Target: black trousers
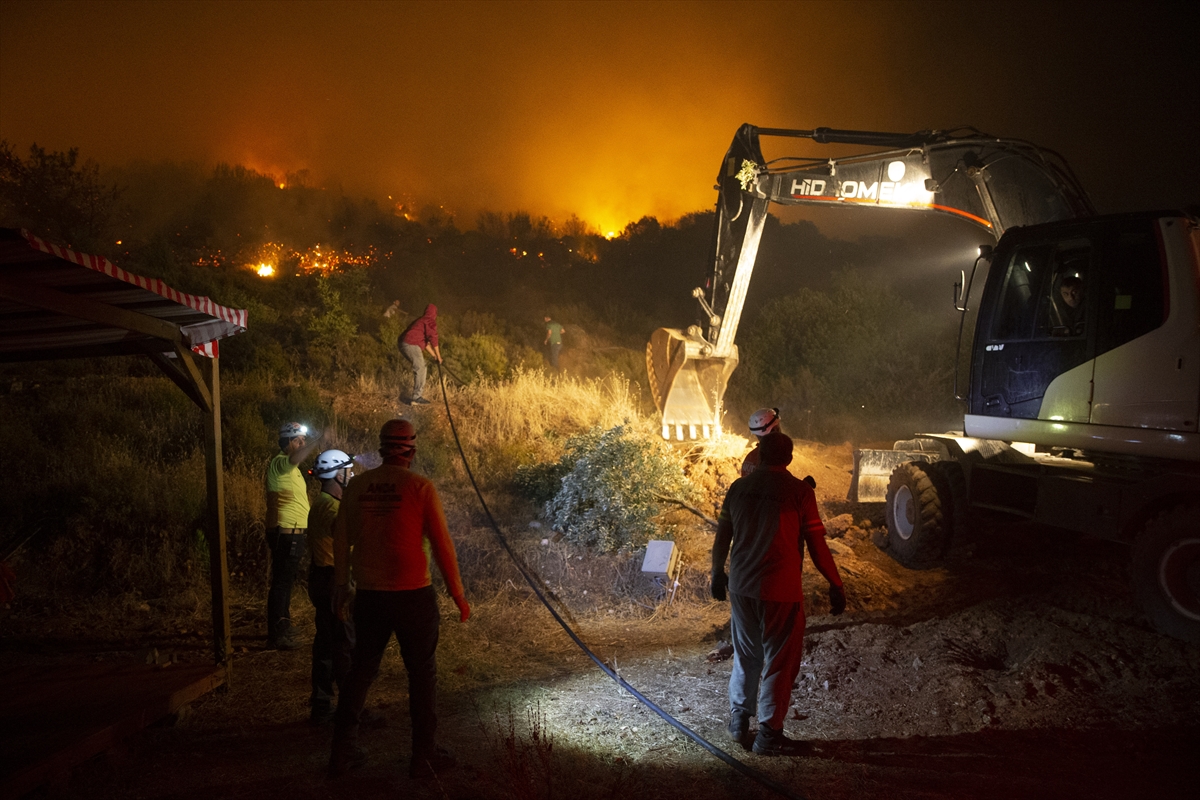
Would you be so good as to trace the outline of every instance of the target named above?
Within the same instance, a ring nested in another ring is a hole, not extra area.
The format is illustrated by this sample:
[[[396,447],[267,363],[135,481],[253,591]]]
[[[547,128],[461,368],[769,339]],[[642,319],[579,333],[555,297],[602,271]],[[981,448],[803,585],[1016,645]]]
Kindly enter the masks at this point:
[[[354,603],[354,621],[356,638],[350,670],[338,704],[335,722],[335,742],[356,738],[359,718],[370,687],[378,673],[383,653],[392,635],[396,636],[407,672],[413,755],[420,757],[434,752],[437,723],[436,710],[436,649],[439,632],[439,615],[434,588],[429,586],[420,589],[403,591],[358,591]]]
[[[308,577],[308,596],[314,607],[316,630],[312,646],[312,690],[310,704],[315,712],[328,712],[332,707],[335,683],[338,689],[344,690],[351,663],[351,656],[355,638],[353,621],[343,622],[337,619],[332,608],[334,581],[334,567],[310,566]]]
[[[267,540],[271,553],[271,581],[267,599],[268,629],[268,638],[272,639],[281,632],[279,623],[283,620],[290,620],[290,602],[294,584],[305,549],[305,533],[280,533],[277,528],[268,532]]]

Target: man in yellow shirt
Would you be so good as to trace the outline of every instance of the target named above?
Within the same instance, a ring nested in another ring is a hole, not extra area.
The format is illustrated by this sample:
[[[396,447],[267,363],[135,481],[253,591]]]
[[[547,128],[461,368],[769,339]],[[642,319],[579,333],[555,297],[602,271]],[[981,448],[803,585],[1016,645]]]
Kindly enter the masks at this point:
[[[267,649],[293,650],[299,646],[290,617],[291,595],[305,546],[305,534],[308,523],[309,505],[306,482],[298,467],[319,445],[322,437],[318,436],[309,443],[307,427],[291,421],[280,427],[278,442],[281,452],[269,462],[266,477],[266,536],[271,555],[271,578],[267,601],[268,630]]]
[[[416,450],[416,433],[410,421],[395,419],[384,424],[379,437],[383,465],[356,478],[346,487],[334,527],[335,609],[342,618],[355,581],[353,615],[356,638],[351,668],[337,708],[329,775],[333,779],[366,762],[366,753],[356,744],[361,712],[390,637],[396,635],[408,676],[412,736],[411,777],[429,777],[456,764],[454,757],[436,745],[436,649],[439,627],[437,598],[431,581],[430,554],[436,562],[464,623],[470,614],[440,499],[432,482],[408,469]]]

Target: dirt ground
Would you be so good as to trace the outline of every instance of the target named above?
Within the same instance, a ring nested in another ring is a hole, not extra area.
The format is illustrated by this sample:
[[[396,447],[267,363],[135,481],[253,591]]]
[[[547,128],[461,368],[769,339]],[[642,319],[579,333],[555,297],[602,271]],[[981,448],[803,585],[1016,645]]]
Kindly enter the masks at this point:
[[[534,527],[510,534],[583,640],[633,687],[689,728],[798,798],[1193,798],[1200,780],[1200,647],[1158,636],[1139,616],[1126,580],[1126,549],[1117,545],[996,520],[981,522],[970,541],[957,543],[944,567],[910,572],[871,544],[881,509],[847,503],[851,449],[798,442],[793,473],[814,475],[834,554],[847,586],[848,611],[830,617],[824,582],[809,563],[805,576],[809,610],[806,653],[786,731],[812,745],[804,757],[768,760],[726,740],[728,606],[705,599],[709,529],[684,512],[676,535],[685,556],[682,584],[672,597],[655,586],[626,558],[602,559],[572,550]],[[404,670],[393,644],[367,704],[384,710],[390,725],[362,733],[371,760],[359,771],[332,783],[324,778],[331,731],[307,724],[308,654],[264,650],[260,592],[240,593],[234,616],[237,656],[232,686],[202,699],[173,720],[74,770],[68,782],[38,791],[40,796],[207,798],[211,797],[618,798],[763,798],[781,796],[723,763],[617,686],[564,633],[514,572],[502,591],[475,603],[473,619],[459,625],[446,597],[439,657],[440,741],[459,757],[460,767],[430,782],[407,778],[408,722]],[[130,602],[122,637],[99,632],[85,614],[14,604],[0,619],[2,660],[145,657],[147,646],[187,661],[204,658],[204,604],[187,613]],[[302,632],[311,634],[311,610],[299,590],[294,603]],[[474,512],[459,510],[451,528],[470,527]],[[722,466],[713,479],[714,492],[733,475]],[[491,536],[476,526],[470,537]]]

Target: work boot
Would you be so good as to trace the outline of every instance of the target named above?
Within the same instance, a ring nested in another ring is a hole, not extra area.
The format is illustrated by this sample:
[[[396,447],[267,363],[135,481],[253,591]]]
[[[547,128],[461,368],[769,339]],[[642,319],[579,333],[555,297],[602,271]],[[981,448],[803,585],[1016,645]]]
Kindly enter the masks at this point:
[[[413,753],[410,764],[410,777],[416,779],[427,779],[454,767],[457,762],[453,755],[443,747],[437,747],[433,750],[420,755]]]
[[[316,705],[312,707],[309,720],[311,725],[318,726],[323,726],[327,725],[333,721],[335,716],[335,710],[327,703],[322,705]]]
[[[269,635],[267,645],[267,649],[271,649],[287,651],[298,649],[301,645],[296,636],[295,629],[289,620],[283,618],[277,625],[273,634]]]
[[[744,746],[749,730],[749,716],[742,711],[734,709],[731,713],[731,718],[726,730],[730,739]]]
[[[414,405],[421,404],[430,404],[431,401],[422,397],[417,397],[412,399],[411,403]]]
[[[806,742],[789,739],[782,729],[776,730],[761,721],[751,749],[756,754],[767,756],[797,756],[805,754],[811,750],[811,746]]]
[[[365,749],[352,742],[335,743],[332,751],[327,774],[328,779],[336,779],[365,764],[369,756]]]

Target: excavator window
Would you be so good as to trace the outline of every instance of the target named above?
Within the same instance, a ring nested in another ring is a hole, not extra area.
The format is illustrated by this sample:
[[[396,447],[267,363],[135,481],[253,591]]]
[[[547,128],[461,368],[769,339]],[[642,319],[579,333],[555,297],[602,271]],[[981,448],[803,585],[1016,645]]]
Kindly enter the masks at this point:
[[[1157,233],[1153,225],[1139,221],[1118,232],[1115,238],[1111,261],[1111,285],[1102,289],[1100,308],[1098,353],[1106,352],[1154,330],[1166,321],[1169,305],[1167,270],[1159,246]]]
[[[1027,339],[1031,337],[1040,287],[1045,284],[1052,254],[1052,245],[1036,245],[1015,250],[1007,265],[999,309],[995,323],[992,338],[998,340]]]
[[[1056,253],[1054,274],[1047,291],[1043,297],[1042,308],[1039,314],[1039,335],[1048,335],[1054,337],[1080,337],[1086,334],[1087,296],[1092,250],[1087,242],[1069,242],[1061,245]]]
[[[1030,245],[1016,249],[1010,259],[1004,281],[1000,311],[994,325],[993,338],[997,340],[1025,340],[1053,337],[1083,337],[1086,333],[1088,277],[1092,260],[1092,246],[1087,240],[1076,239],[1062,242]]]

